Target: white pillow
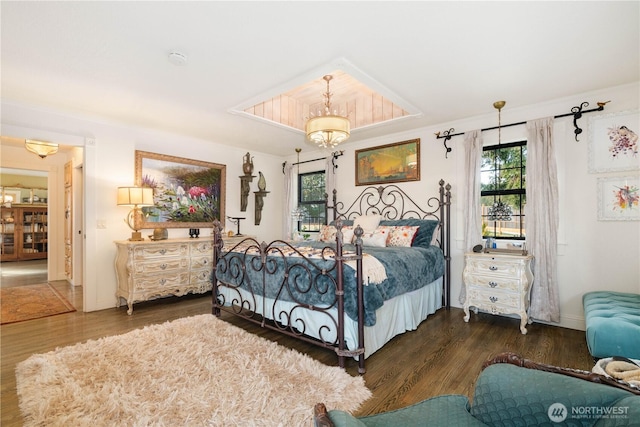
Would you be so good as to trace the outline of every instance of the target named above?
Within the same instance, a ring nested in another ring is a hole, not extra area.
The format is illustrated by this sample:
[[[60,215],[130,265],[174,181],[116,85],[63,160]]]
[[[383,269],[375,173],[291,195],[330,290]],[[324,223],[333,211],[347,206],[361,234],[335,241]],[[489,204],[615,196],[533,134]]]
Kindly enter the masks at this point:
[[[351,244],[354,237],[354,228],[351,226],[344,226],[341,230],[343,235],[343,244]]]
[[[375,232],[373,233],[367,233],[362,236],[362,241],[363,246],[378,247],[386,247],[386,243],[388,235],[387,233],[379,233]]]
[[[381,215],[368,215],[364,216],[361,216],[354,219],[353,225],[354,229],[359,225],[363,229],[365,233],[373,233],[379,225],[381,219]]]

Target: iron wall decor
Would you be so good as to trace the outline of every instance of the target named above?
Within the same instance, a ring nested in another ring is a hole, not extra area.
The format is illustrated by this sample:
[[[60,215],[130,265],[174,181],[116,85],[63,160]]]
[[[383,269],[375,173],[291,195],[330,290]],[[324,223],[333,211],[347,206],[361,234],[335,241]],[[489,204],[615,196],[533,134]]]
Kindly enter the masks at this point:
[[[226,165],[136,150],[135,155],[135,179],[136,185],[154,188],[154,206],[142,208],[145,217],[139,227],[143,229],[168,228],[210,228],[214,219],[224,222],[225,212]]]
[[[420,138],[370,148],[355,150],[355,180],[357,186],[375,184],[382,184],[420,180]]]
[[[589,124],[589,172],[593,173],[606,172],[640,170],[639,138],[640,130],[640,111],[626,111],[590,117]]]

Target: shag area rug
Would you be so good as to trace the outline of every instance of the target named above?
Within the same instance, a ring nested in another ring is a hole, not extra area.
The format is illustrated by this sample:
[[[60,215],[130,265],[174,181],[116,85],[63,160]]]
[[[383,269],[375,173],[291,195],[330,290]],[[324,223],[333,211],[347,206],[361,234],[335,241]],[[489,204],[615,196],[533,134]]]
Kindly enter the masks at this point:
[[[41,284],[27,285],[5,288],[0,288],[1,314],[0,324],[6,324],[56,315],[76,311],[73,305],[66,300],[58,291],[48,284]]]
[[[92,340],[43,354],[35,354],[17,365],[16,374],[19,403],[26,426],[303,426],[312,426],[313,405],[322,401],[329,407],[351,412],[372,395],[361,377],[353,377],[337,366],[327,366],[305,355],[249,333],[210,314],[205,314],[150,326],[121,335]]]

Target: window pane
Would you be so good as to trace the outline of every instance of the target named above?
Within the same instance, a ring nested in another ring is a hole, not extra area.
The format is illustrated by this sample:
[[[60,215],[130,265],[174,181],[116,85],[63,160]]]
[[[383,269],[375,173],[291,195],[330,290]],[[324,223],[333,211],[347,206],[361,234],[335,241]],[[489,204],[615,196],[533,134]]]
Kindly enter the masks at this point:
[[[481,197],[482,233],[484,237],[494,237],[510,239],[524,238],[525,233],[524,228],[525,181],[526,141],[506,144],[501,146],[485,147],[483,152],[481,174]],[[490,210],[498,201],[509,207],[511,211],[511,218],[507,221],[498,221],[489,219]]]

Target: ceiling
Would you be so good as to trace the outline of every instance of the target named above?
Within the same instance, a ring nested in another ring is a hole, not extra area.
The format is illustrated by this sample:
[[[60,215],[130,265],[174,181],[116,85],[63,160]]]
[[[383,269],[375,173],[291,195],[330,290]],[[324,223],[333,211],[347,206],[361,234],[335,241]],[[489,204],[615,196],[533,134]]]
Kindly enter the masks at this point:
[[[594,90],[638,81],[640,74],[640,1],[502,2],[415,1],[337,2],[227,2],[205,1],[189,2],[121,1],[99,2],[1,2],[1,93],[3,102],[25,104],[93,118],[165,131],[279,155],[291,155],[296,147],[310,147],[299,128],[276,125],[246,113],[246,109],[315,80],[320,83],[315,95],[321,103],[325,87],[321,76],[340,70],[408,112],[405,118],[353,130],[350,142],[495,112],[491,104],[498,99],[508,100],[506,110]],[[179,52],[188,59],[183,66],[169,62],[170,52]],[[342,87],[334,86],[331,91],[339,98]]]

